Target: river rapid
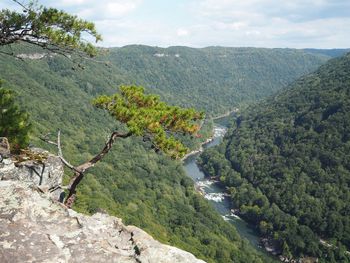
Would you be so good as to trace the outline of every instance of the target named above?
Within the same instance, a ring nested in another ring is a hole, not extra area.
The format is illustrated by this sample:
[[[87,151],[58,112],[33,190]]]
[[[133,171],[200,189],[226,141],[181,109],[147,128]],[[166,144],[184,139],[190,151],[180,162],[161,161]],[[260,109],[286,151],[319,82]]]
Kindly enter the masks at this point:
[[[241,237],[247,239],[251,244],[254,248],[260,251],[265,252],[265,250],[261,248],[258,233],[243,220],[231,212],[231,207],[229,197],[225,193],[225,189],[223,188],[216,182],[206,178],[204,174],[200,169],[196,161],[200,153],[195,154],[191,155],[184,160],[184,168],[188,176],[193,179],[196,188],[200,190],[204,195],[204,196],[222,216],[225,220],[233,224],[236,228]],[[203,146],[203,148],[209,148],[219,144],[222,140],[227,130],[226,127],[215,123],[214,129],[214,133],[213,140]]]

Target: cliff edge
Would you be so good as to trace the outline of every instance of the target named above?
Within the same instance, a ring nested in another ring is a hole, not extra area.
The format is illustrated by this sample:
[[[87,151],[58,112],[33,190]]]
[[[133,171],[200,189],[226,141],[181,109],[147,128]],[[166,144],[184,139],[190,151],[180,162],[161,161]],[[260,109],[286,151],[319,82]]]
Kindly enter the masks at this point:
[[[67,208],[54,199],[60,196],[56,191],[59,187],[63,173],[63,168],[60,162],[56,162],[58,157],[49,154],[44,162],[25,161],[15,166],[11,159],[3,159],[0,165],[0,262],[4,263],[9,262],[80,262],[157,263],[204,263],[204,261],[196,259],[193,255],[180,249],[159,243],[144,231],[134,226],[125,226],[121,219],[101,213],[97,213],[92,216],[83,215]]]

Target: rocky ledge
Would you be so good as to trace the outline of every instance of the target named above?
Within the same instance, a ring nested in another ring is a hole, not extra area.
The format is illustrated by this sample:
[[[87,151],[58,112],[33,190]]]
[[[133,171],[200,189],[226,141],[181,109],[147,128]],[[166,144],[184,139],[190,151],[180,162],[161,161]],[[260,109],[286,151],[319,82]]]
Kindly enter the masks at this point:
[[[60,183],[60,179],[51,174],[54,170],[62,172],[60,167],[54,167],[53,163],[59,164],[52,158],[47,158],[52,163],[45,163],[45,167],[51,167],[46,175],[57,179],[45,181],[45,173],[41,173],[41,177],[32,173],[35,164],[16,167],[8,160],[0,165],[0,173],[1,177],[0,186],[0,262],[4,263],[9,262],[53,262],[57,263],[64,262],[115,262],[122,263],[126,262],[147,263],[173,263],[177,262],[186,263],[203,263],[204,261],[196,259],[193,255],[177,248],[162,244],[155,240],[145,232],[135,226],[125,226],[120,219],[102,213],[98,213],[91,216],[84,215],[67,208],[60,203],[54,200],[50,191],[45,191],[47,187],[42,183],[47,182],[55,185]],[[29,178],[32,174],[32,180],[22,180],[26,170]],[[20,176],[16,176],[15,169]]]

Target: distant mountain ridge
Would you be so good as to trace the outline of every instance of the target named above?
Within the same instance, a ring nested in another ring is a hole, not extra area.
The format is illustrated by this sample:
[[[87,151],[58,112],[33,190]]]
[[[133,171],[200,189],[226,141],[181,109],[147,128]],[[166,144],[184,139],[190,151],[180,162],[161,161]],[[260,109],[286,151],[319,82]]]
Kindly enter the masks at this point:
[[[321,49],[305,48],[307,49],[303,49],[303,51],[308,52],[314,54],[321,54],[332,57],[332,58],[339,57],[346,54],[346,53],[350,52],[350,48],[344,49]]]
[[[205,48],[174,47],[163,48],[138,45],[132,45],[123,47],[111,49],[107,57],[115,66],[125,71],[133,82],[153,89],[167,100],[183,106],[191,106],[214,114],[223,113],[230,109],[252,102],[270,95],[289,84],[294,80],[307,73],[314,71],[330,57],[323,54],[311,54],[302,50],[290,49],[244,48],[209,47]]]
[[[203,110],[212,115],[221,114],[230,110],[266,97],[283,88],[302,75],[312,72],[332,57],[319,52],[312,53],[294,49],[240,48],[212,47],[202,48],[177,47],[162,48],[139,45],[132,45],[119,48],[103,49],[102,55],[96,59],[99,63],[87,60],[78,63],[84,65],[84,73],[78,66],[75,72],[70,69],[74,66],[68,61],[56,56],[49,55],[45,52],[41,55],[40,50],[21,45],[13,47],[12,51],[20,58],[28,61],[33,60],[47,61],[55,74],[64,74],[65,78],[69,77],[78,84],[81,89],[92,94],[111,93],[119,84],[130,84],[143,85],[152,92],[160,95],[168,102],[187,107],[194,107],[199,110]],[[3,63],[13,63],[9,57],[3,56]]]

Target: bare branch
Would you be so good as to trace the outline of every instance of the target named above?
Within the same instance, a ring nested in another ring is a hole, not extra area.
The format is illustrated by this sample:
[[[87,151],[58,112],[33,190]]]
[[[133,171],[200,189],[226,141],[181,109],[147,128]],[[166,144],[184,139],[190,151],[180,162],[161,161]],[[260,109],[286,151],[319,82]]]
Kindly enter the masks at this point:
[[[58,152],[59,157],[64,165],[70,169],[74,171],[74,175],[71,179],[69,184],[64,188],[69,189],[69,193],[65,203],[67,207],[71,207],[73,204],[75,199],[75,195],[76,191],[75,190],[78,185],[83,178],[86,171],[92,167],[98,162],[103,159],[105,155],[109,152],[113,144],[117,138],[126,138],[132,135],[132,132],[125,133],[121,133],[114,131],[106,142],[102,150],[91,159],[88,161],[83,163],[78,166],[74,166],[67,161],[63,156],[61,144],[61,132],[62,131],[58,130],[57,137],[57,143],[52,141],[48,139],[49,133],[44,136],[41,136],[40,139],[50,144],[57,146]]]
[[[75,172],[79,172],[76,168],[67,161],[65,159],[63,156],[61,145],[61,141],[60,137],[61,133],[60,129],[58,130],[57,141],[58,153],[61,160],[67,167],[75,171]]]
[[[48,136],[52,134],[50,133],[47,134],[43,136],[41,136],[38,138],[45,142],[49,144],[51,144],[57,146],[59,145],[57,143],[52,141],[48,139]]]
[[[29,11],[30,9],[23,4],[17,0],[11,0],[21,6],[25,11]]]
[[[49,133],[44,136],[40,136],[39,138],[43,141],[50,144],[57,146],[58,150],[58,154],[63,164],[65,165],[72,170],[76,172],[79,172],[75,167],[66,160],[63,156],[61,145],[61,140],[60,138],[61,132],[62,131],[58,130],[57,138],[57,142],[54,142],[48,139],[48,136],[52,133]]]

